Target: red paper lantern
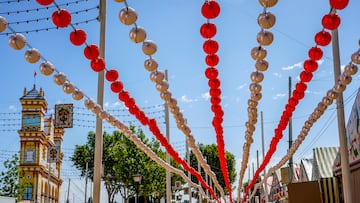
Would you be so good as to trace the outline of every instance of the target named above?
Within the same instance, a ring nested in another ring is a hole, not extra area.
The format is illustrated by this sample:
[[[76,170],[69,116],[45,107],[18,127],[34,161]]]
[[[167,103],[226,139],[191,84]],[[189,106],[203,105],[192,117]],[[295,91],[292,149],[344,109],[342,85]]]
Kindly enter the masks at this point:
[[[310,59],[316,61],[321,59],[323,55],[323,52],[321,48],[315,47],[311,47],[313,48],[310,48],[308,52],[308,57],[309,55]]]
[[[295,87],[297,91],[301,92],[305,92],[306,88],[307,90],[307,85],[306,84],[302,82],[298,82]]]
[[[209,92],[210,96],[213,97],[219,97],[221,94],[221,90],[218,88],[214,88],[216,89],[210,89]]]
[[[133,98],[128,98],[125,102],[125,106],[129,108],[135,105],[135,99]]]
[[[210,80],[211,79],[216,79],[218,76],[218,70],[216,68],[212,67],[208,67],[205,72],[205,76]]]
[[[340,10],[344,9],[348,4],[349,2],[349,0],[330,0],[330,6],[333,8]]]
[[[223,120],[223,119],[218,117],[214,117],[212,121],[212,125],[215,126],[220,126],[222,124]]]
[[[295,108],[294,106],[287,104],[286,103],[285,110],[288,112],[292,112],[290,113],[294,112]]]
[[[121,91],[118,95],[119,100],[123,102],[127,101],[130,97],[129,93],[126,91]]]
[[[220,86],[220,80],[216,78],[214,79],[210,79],[208,82],[208,86],[211,88],[219,88]]]
[[[288,99],[288,103],[293,106],[295,107],[295,105],[296,107],[299,101],[293,97],[291,97]]]
[[[339,16],[335,13],[332,13],[324,15],[322,19],[322,23],[323,27],[330,30],[334,30],[337,29],[340,24],[340,20],[341,21]]]
[[[301,82],[307,82],[311,81],[311,80],[313,76],[311,72],[306,71],[302,71],[300,74],[300,78]]]
[[[36,0],[37,3],[43,6],[46,6],[51,4],[55,1],[53,0]]]
[[[70,34],[70,39],[71,43],[75,45],[75,46],[79,46],[83,44],[84,42],[85,44],[86,38],[86,33],[85,31],[80,29],[77,29],[73,31]]]
[[[211,104],[215,105],[219,105],[221,102],[221,98],[219,97],[211,97],[210,100]]]
[[[215,117],[223,117],[224,113],[225,112],[221,109],[219,110],[214,112]]]
[[[200,33],[203,38],[211,38],[215,36],[217,31],[216,26],[215,24],[211,23],[207,23],[203,24],[200,28]]]
[[[90,62],[91,67],[95,72],[99,72],[104,70],[105,68],[105,60],[103,58],[99,57],[97,59],[91,60],[91,64]]]
[[[118,71],[114,69],[111,69],[107,71],[105,75],[106,80],[110,82],[112,82],[118,79]]]
[[[210,39],[208,40],[206,40],[203,45],[203,49],[206,54],[215,54],[218,50],[219,46],[217,42],[217,41]]]
[[[99,57],[100,53],[99,47],[97,45],[93,44],[86,46],[84,50],[84,54],[87,59],[92,60],[97,59]]]
[[[201,12],[204,17],[210,19],[216,18],[219,15],[220,11],[220,7],[218,3],[214,0],[209,0],[211,1],[205,1],[201,9]]]
[[[210,54],[206,56],[205,61],[208,66],[216,66],[219,62],[219,56],[218,58],[217,54]]]
[[[294,99],[295,97],[298,101],[299,100],[303,99],[305,95],[304,92],[300,92],[296,90],[294,90],[293,93]]]
[[[52,16],[52,20],[55,26],[62,28],[67,27],[71,22],[71,15],[67,10],[63,9],[56,10],[58,11],[53,12]]]
[[[118,93],[122,91],[123,89],[123,83],[119,81],[116,81],[112,82],[110,86],[111,90],[115,93]]]
[[[331,38],[332,38],[330,33],[324,30],[323,30],[319,32],[315,35],[315,40],[316,44],[322,46],[326,46],[331,42]]]
[[[212,112],[214,112],[214,113],[219,111],[222,110],[221,106],[219,105],[212,105],[211,108]]]
[[[316,71],[318,67],[318,63],[316,61],[312,60],[306,60],[304,63],[304,70],[309,71],[307,72],[312,72]]]
[[[134,106],[130,106],[129,109],[129,113],[133,115],[136,115],[140,110],[138,106],[136,105],[132,105]]]

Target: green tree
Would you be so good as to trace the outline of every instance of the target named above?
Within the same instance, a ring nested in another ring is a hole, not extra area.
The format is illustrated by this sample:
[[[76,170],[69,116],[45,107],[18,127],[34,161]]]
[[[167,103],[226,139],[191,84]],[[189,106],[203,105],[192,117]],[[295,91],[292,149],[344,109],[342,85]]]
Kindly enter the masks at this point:
[[[115,173],[112,167],[115,161],[111,155],[112,149],[120,137],[121,137],[119,131],[114,131],[112,136],[104,131],[103,136],[103,174],[102,179],[108,194],[108,202],[110,203],[114,202],[114,198],[116,193],[120,190],[122,186],[116,179],[114,175]],[[77,169],[81,170],[81,176],[85,177],[87,173],[87,176],[91,179],[93,179],[94,158],[95,142],[95,132],[88,132],[87,143],[83,145],[76,145],[73,156],[71,156],[71,159]],[[86,170],[86,166],[88,163],[88,170]]]
[[[19,153],[15,153],[11,158],[7,160],[3,163],[4,165],[5,170],[0,173],[0,196],[5,196],[10,197],[21,198],[26,187],[30,185],[30,183],[24,178],[22,174],[23,174],[19,166]]]
[[[214,172],[221,187],[224,188],[226,194],[228,192],[226,188],[226,187],[223,175],[221,170],[217,147],[215,144],[207,145],[199,144],[199,148],[203,155],[206,159],[212,171]],[[225,153],[227,163],[229,180],[230,180],[230,184],[233,184],[235,180],[236,176],[236,172],[235,165],[236,165],[235,156],[231,153],[227,151]],[[191,151],[190,158],[191,162],[191,166],[195,169],[198,169],[198,163],[194,154]],[[192,177],[192,181],[197,182],[198,180],[194,177]],[[203,170],[202,172],[202,176],[205,177],[205,174]]]

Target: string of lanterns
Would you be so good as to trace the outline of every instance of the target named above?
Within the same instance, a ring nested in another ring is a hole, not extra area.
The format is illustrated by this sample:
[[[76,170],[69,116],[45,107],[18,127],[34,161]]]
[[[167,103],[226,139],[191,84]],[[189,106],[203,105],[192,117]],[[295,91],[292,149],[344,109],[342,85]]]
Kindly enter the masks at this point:
[[[270,143],[270,147],[265,156],[263,161],[255,172],[252,180],[245,190],[245,194],[243,200],[245,203],[248,191],[252,188],[256,181],[261,171],[263,171],[267,164],[269,163],[272,156],[275,152],[278,144],[280,140],[283,136],[282,131],[286,129],[288,123],[300,100],[304,98],[307,87],[306,83],[310,82],[313,77],[313,72],[317,71],[318,65],[317,61],[321,59],[323,55],[322,49],[317,46],[327,46],[331,41],[332,36],[328,30],[333,30],[337,29],[340,24],[340,17],[336,13],[336,9],[340,10],[345,8],[348,4],[348,0],[331,0],[330,3],[331,9],[329,13],[323,16],[322,21],[323,28],[320,32],[316,33],[314,38],[316,46],[310,48],[308,52],[309,59],[304,61],[304,70],[299,74],[300,80],[295,86],[295,89],[292,93],[292,95],[289,99],[282,114],[279,122],[277,127],[274,131],[275,134]],[[319,108],[325,108],[326,105],[332,103],[332,100],[328,98],[320,104],[318,104],[322,106]],[[335,89],[328,92],[329,97],[335,97],[336,93]],[[344,84],[339,84],[337,88],[338,90],[346,88]],[[323,114],[323,110],[316,113],[319,114]]]
[[[136,11],[132,8],[128,6],[126,1],[120,0],[115,0],[118,2],[124,2],[125,6],[119,13],[119,17],[120,21],[125,25],[130,25],[134,24],[136,26],[131,29],[129,36],[133,42],[138,43],[143,42],[142,49],[143,53],[150,57],[144,61],[144,65],[145,69],[150,72],[150,79],[156,84],[156,88],[160,93],[160,97],[164,100],[175,120],[177,124],[177,128],[183,132],[186,135],[187,139],[186,139],[189,146],[205,172],[212,179],[215,186],[219,191],[221,196],[225,199],[223,190],[219,184],[213,171],[211,171],[210,166],[206,162],[203,156],[197,146],[194,138],[191,134],[191,130],[187,125],[175,98],[173,98],[171,92],[167,89],[169,89],[169,83],[165,78],[165,74],[158,70],[158,62],[151,56],[156,53],[157,49],[156,43],[150,40],[146,40],[146,33],[145,29],[136,25],[137,15]]]
[[[54,65],[49,62],[39,54],[41,53],[36,49],[31,47],[26,41],[25,37],[22,35],[16,35],[17,33],[8,25],[6,19],[0,15],[0,32],[1,32],[8,28],[17,36],[16,40],[9,40],[9,45],[16,50],[20,50],[27,45],[31,48],[25,52],[25,57],[26,61],[33,64],[37,62],[42,58],[45,61],[41,63],[39,68],[41,73],[46,76],[50,76],[54,71],[58,73],[53,76],[54,83],[62,87],[64,93],[68,94],[72,94],[72,98],[75,100],[81,100],[85,97],[87,98],[84,103],[85,107],[100,118],[106,121],[110,124],[122,131],[127,138],[128,138],[141,150],[154,161],[167,170],[173,173],[180,175],[186,182],[199,190],[202,196],[210,202],[214,201],[207,196],[201,186],[197,184],[192,182],[190,178],[182,171],[174,167],[167,163],[159,157],[146,145],[125,125],[110,114],[103,110],[101,106],[85,95],[83,92],[67,79],[67,76],[63,73],[55,69]],[[211,189],[209,185],[203,185],[206,184],[204,180],[200,180],[204,187],[209,190],[214,197],[214,193]],[[187,163],[184,160],[180,163],[186,170],[191,172],[190,166],[186,166]],[[171,151],[169,153],[173,155],[178,153],[168,144],[166,149]],[[156,125],[156,121],[154,119],[150,119],[149,122],[152,123],[151,128],[158,129]],[[167,142],[166,138],[163,138],[162,142]],[[175,158],[175,162],[180,160]],[[201,177],[200,173],[197,178]],[[66,15],[66,23],[68,19]],[[57,19],[61,21],[61,18]]]
[[[216,25],[208,21],[217,18],[220,13],[220,6],[218,2],[214,0],[206,0],[202,6],[201,11],[202,15],[207,19],[207,22],[203,24],[200,28],[200,33],[203,38],[206,39],[203,45],[203,51],[207,54],[205,58],[205,62],[208,67],[205,71],[205,75],[208,80],[209,91],[211,106],[211,110],[214,114],[212,124],[216,134],[217,147],[218,151],[218,156],[222,173],[227,190],[229,193],[229,199],[231,203],[232,203],[232,189],[230,183],[228,172],[227,162],[225,154],[225,150],[223,132],[223,125],[222,127],[224,112],[221,105],[221,97],[220,80],[218,77],[218,71],[216,67],[219,62],[219,58],[217,53],[219,46],[217,41],[212,39],[216,34]]]
[[[155,119],[149,119],[141,109],[136,105],[135,101],[126,90],[123,89],[123,85],[121,81],[117,80],[118,76],[117,71],[113,69],[108,71],[105,68],[105,59],[99,56],[99,49],[97,45],[93,44],[91,45],[87,45],[84,51],[85,57],[90,60],[90,65],[93,71],[98,72],[106,70],[107,71],[105,77],[111,83],[110,88],[113,92],[118,94],[119,100],[123,102],[128,109],[130,113],[138,119],[142,125],[147,125],[149,129],[174,159],[178,163],[183,166],[184,169],[188,171],[197,178],[206,189],[210,191],[214,199],[218,200],[213,190],[203,179],[200,173],[190,166],[178,154],[160,131],[158,127]],[[133,42],[138,43],[143,42],[143,52],[147,55],[151,55],[156,52],[156,44],[151,41],[144,42],[146,37],[146,33],[144,29],[137,26],[130,31],[130,38]],[[71,22],[71,14],[65,9],[58,8],[58,10],[53,13],[52,18],[55,25],[60,28],[67,27]],[[85,43],[86,39],[86,33],[82,30],[73,28],[75,29],[70,34],[70,40],[73,45],[79,46]],[[153,82],[157,83],[156,88],[162,93],[167,92],[168,84],[164,79],[164,75],[158,74],[153,77]],[[63,88],[65,92],[70,92],[74,90],[73,85],[68,82],[64,82],[61,73],[54,76],[60,78],[60,85],[63,81]],[[54,2],[50,0],[37,0],[40,5],[47,5]],[[157,68],[154,63],[150,62],[150,64],[145,62],[145,67],[151,68]],[[137,17],[135,18],[128,18],[126,23],[135,23]],[[172,101],[172,106],[176,105],[176,100],[170,97],[169,101]],[[186,126],[186,127],[181,129],[186,132],[190,129]],[[157,71],[154,73],[162,73]]]
[[[255,65],[256,71],[251,73],[250,78],[252,82],[249,86],[250,93],[250,98],[248,101],[248,106],[247,110],[248,114],[248,119],[245,124],[246,128],[245,135],[245,141],[243,147],[243,155],[241,164],[241,168],[239,172],[239,176],[237,192],[239,198],[241,194],[242,183],[247,166],[249,157],[251,144],[253,143],[253,134],[257,120],[258,115],[257,106],[262,97],[262,87],[260,83],[264,80],[264,76],[263,72],[267,70],[269,65],[266,60],[267,52],[264,46],[272,45],[273,39],[273,34],[268,30],[275,25],[276,19],[275,15],[266,10],[272,7],[277,4],[277,0],[260,0],[259,3],[263,8],[263,12],[259,14],[257,21],[261,29],[256,38],[259,45],[255,47],[251,50],[251,55],[252,59],[256,61]],[[238,203],[240,200],[238,197]]]
[[[357,64],[358,66],[360,63],[360,49],[359,49],[351,55],[351,61],[346,65],[343,73],[339,77],[338,82],[334,85],[332,89],[328,90],[326,96],[323,97],[321,102],[319,102],[317,106],[309,117],[307,121],[305,121],[301,131],[296,139],[290,148],[288,152],[275,166],[271,168],[260,183],[256,185],[252,194],[250,198],[255,195],[256,189],[262,185],[268,177],[272,175],[276,170],[280,168],[294,155],[298,148],[306,137],[311,129],[313,125],[323,114],[326,110],[339,95],[346,90],[346,86],[352,82],[352,76],[356,74],[358,70]]]

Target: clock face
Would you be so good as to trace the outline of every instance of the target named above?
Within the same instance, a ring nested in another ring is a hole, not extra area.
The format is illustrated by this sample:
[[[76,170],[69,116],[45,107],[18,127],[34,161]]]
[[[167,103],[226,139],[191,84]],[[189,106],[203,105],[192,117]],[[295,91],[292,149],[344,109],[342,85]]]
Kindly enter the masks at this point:
[[[23,125],[26,126],[39,126],[40,124],[40,119],[39,115],[24,115],[23,121]]]

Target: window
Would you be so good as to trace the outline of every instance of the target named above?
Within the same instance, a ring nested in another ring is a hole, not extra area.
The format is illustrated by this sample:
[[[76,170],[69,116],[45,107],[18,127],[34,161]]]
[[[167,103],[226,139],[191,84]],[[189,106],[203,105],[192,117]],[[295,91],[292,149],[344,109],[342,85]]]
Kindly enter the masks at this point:
[[[24,194],[24,195],[23,199],[26,200],[32,200],[32,187],[27,187],[26,189],[25,187]]]
[[[33,150],[26,150],[24,156],[24,162],[27,163],[34,163],[35,161],[35,151]]]

